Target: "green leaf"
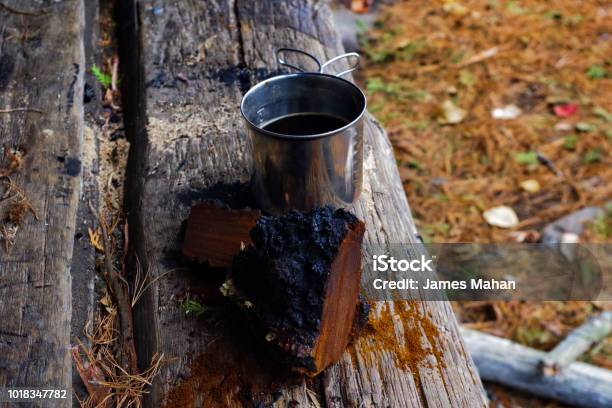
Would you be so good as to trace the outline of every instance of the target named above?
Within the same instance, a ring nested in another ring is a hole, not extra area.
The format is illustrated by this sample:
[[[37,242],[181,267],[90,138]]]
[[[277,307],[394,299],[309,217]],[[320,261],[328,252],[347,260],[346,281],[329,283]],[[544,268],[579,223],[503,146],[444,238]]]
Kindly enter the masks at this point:
[[[450,200],[448,196],[444,194],[440,193],[438,193],[434,195],[434,199],[437,201],[442,202],[449,202]]]
[[[576,146],[577,142],[577,136],[575,135],[569,135],[564,138],[564,140],[563,147],[568,150],[574,150]]]
[[[409,61],[413,59],[417,55],[425,48],[426,44],[425,40],[419,40],[410,42],[400,48],[398,51],[400,58],[405,61]]]
[[[593,114],[603,119],[608,122],[612,122],[612,114],[602,107],[598,106],[595,106],[593,110]]]
[[[408,164],[408,167],[413,168],[419,170],[423,170],[423,166],[418,160],[414,159],[410,159],[407,164]]]
[[[507,3],[506,8],[510,13],[516,15],[520,15],[524,14],[527,10],[520,6],[519,2],[514,0]]]
[[[584,21],[584,17],[581,15],[570,15],[572,16],[568,16],[565,20],[567,25],[571,26],[575,26],[579,24],[583,21]]]
[[[595,126],[587,122],[578,122],[575,126],[576,130],[577,130],[581,132],[591,132],[595,130]]]
[[[563,16],[562,12],[558,10],[552,10],[544,13],[543,16],[544,19],[561,19]]]
[[[366,24],[363,20],[359,19],[358,18],[355,22],[357,27],[358,32],[361,33],[365,32],[368,28]]]
[[[91,71],[94,76],[99,83],[106,88],[110,87],[112,82],[112,79],[111,75],[102,72],[100,68],[96,65],[94,64],[91,69]]]
[[[207,308],[199,303],[199,302],[191,300],[187,300],[181,304],[181,309],[185,314],[186,315],[193,315],[197,317],[203,314],[207,309]]]
[[[371,51],[367,52],[369,57],[372,61],[374,63],[381,63],[390,60],[393,55],[393,52],[389,50],[383,49],[385,50],[377,51]]]
[[[603,66],[595,64],[589,67],[586,73],[587,77],[591,79],[601,79],[605,78],[607,74],[606,70]]]
[[[585,153],[582,159],[584,164],[591,164],[595,163],[600,162],[602,154],[600,149],[594,148],[596,149],[591,149]]]
[[[528,151],[530,152],[519,152],[515,154],[515,159],[519,164],[528,165],[537,165],[538,163],[538,158],[537,153],[533,151]]]
[[[472,73],[467,70],[464,69],[459,71],[459,83],[465,87],[468,88],[472,87],[476,82],[476,78]]]
[[[368,79],[367,78],[366,87],[367,91],[372,92],[385,92],[387,88],[386,84],[385,84],[381,78],[377,77],[373,77]]]
[[[431,237],[435,234],[442,235],[447,235],[450,231],[451,228],[450,225],[444,222],[439,222],[437,223],[429,224],[425,224],[422,226],[421,233]]]

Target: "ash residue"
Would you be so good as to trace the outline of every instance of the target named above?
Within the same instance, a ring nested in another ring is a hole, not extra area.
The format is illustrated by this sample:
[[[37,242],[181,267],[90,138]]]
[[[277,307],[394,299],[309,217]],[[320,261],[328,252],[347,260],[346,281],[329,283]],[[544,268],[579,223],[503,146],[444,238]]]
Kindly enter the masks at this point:
[[[309,366],[314,362],[303,359],[309,356],[319,330],[326,288],[332,262],[348,230],[354,227],[358,221],[354,215],[341,209],[335,210],[330,207],[322,207],[307,213],[293,212],[281,217],[262,217],[251,231],[252,244],[235,258],[232,273],[233,282],[251,304],[245,309],[255,323],[255,329],[268,341],[295,356],[296,360],[292,365]]]

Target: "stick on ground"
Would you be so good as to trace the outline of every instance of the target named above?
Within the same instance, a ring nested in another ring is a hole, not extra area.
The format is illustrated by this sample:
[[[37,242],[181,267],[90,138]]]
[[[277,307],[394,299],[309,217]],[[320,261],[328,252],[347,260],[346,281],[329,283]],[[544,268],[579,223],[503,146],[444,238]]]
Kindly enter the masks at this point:
[[[583,354],[596,343],[608,335],[612,330],[612,311],[604,311],[599,315],[590,319],[585,323],[573,331],[560,343],[543,358],[540,363],[540,369],[543,374],[548,376],[557,375],[565,368]]]
[[[602,408],[612,407],[612,372],[586,363],[575,362],[566,367],[562,374],[555,376],[543,376],[538,368],[541,361],[545,358],[547,353],[520,345],[509,340],[465,328],[460,328],[462,336],[483,380],[491,381],[527,392],[536,395],[556,400],[571,405],[583,407]]]

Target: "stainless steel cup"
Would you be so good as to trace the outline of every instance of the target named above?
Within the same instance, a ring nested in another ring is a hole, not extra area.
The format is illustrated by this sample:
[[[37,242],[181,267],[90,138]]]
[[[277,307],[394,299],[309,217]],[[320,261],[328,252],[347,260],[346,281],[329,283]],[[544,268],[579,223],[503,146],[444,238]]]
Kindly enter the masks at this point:
[[[244,95],[241,105],[241,111],[247,126],[247,132],[252,145],[253,164],[251,181],[255,199],[261,208],[272,213],[281,213],[291,209],[308,210],[320,205],[331,204],[340,207],[347,206],[356,200],[361,192],[363,167],[363,116],[366,109],[366,97],[356,85],[339,77],[357,68],[358,55],[353,53],[342,55],[322,64],[312,55],[297,50],[281,49],[277,54],[280,63],[302,71],[298,73],[277,76],[257,84]],[[348,124],[325,133],[309,135],[278,134],[263,128],[270,123],[284,116],[305,113],[327,114],[342,118]],[[312,58],[318,66],[318,72],[303,72],[301,68],[286,62],[281,56],[283,52],[298,52]],[[339,59],[357,57],[357,64],[338,75],[325,74],[324,70]]]

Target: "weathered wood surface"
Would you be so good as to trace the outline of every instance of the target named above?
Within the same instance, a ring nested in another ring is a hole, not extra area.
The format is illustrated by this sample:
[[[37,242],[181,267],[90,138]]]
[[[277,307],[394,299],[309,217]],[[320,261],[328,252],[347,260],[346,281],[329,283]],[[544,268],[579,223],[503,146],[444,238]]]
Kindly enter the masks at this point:
[[[550,376],[543,375],[540,371],[539,366],[548,353],[526,347],[506,339],[494,336],[473,330],[462,328],[461,332],[483,379],[498,383],[537,395],[557,400],[572,406],[599,408],[606,408],[612,406],[612,371],[582,362],[573,362],[556,375]]]
[[[142,63],[142,69],[134,67],[127,79],[133,92],[126,96],[126,109],[133,109],[129,126],[133,148],[128,171],[128,204],[133,248],[153,278],[170,273],[156,282],[137,307],[136,314],[140,364],[146,365],[155,351],[176,359],[165,366],[154,385],[148,403],[156,407],[176,385],[190,376],[190,364],[213,345],[231,344],[232,339],[224,334],[223,320],[186,318],[179,308],[180,299],[198,279],[193,272],[180,271],[181,223],[187,218],[190,207],[199,202],[201,190],[220,182],[248,181],[249,155],[238,106],[243,92],[263,77],[275,73],[274,50],[279,47],[290,46],[307,50],[323,58],[331,58],[342,51],[326,3],[302,0],[290,1],[157,1],[137,0],[126,4],[126,15],[139,16],[138,24],[131,24],[139,31],[130,33],[128,23],[124,32],[137,50],[126,48],[122,59]],[[476,371],[459,335],[456,321],[448,302],[430,302],[419,306],[440,329],[441,336],[437,345],[443,359],[412,373],[397,367],[390,352],[370,347],[371,338],[364,338],[334,366],[323,374],[319,384],[303,380],[282,389],[280,395],[258,395],[257,399],[263,403],[275,401],[277,406],[286,406],[295,401],[302,406],[316,406],[315,400],[329,407],[473,407],[486,405],[484,392]],[[366,121],[364,192],[354,210],[367,224],[365,243],[416,243],[416,233],[388,139],[378,124],[369,116]],[[241,402],[229,395],[224,400],[225,406],[242,406]],[[195,405],[202,401],[201,389],[194,388]],[[402,333],[402,323],[394,319],[396,332]],[[257,379],[259,372],[250,372]]]
[[[25,150],[23,168],[10,178],[24,190],[39,219],[28,217],[17,233],[16,242],[10,253],[0,248],[0,386],[31,386],[69,389],[71,380],[70,339],[71,291],[70,269],[81,176],[80,156],[83,127],[83,81],[84,63],[83,40],[83,1],[67,1],[63,3],[15,0],[6,2],[14,11],[0,8],[0,108],[35,108],[43,111],[0,113],[0,145]],[[67,406],[72,394],[68,390],[68,401],[57,402],[58,406]],[[32,15],[18,14],[14,10],[28,11]]]

